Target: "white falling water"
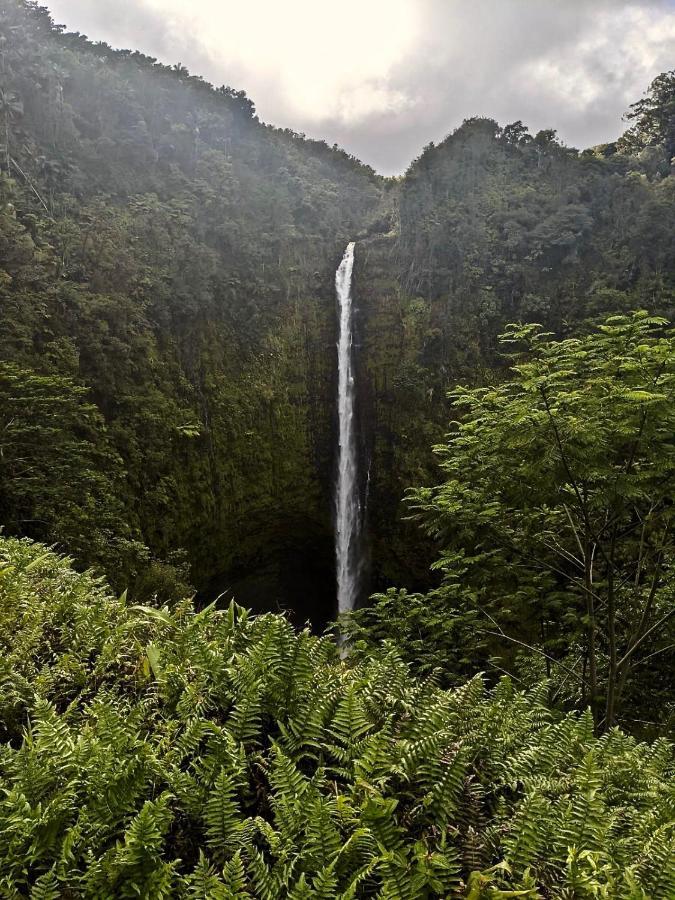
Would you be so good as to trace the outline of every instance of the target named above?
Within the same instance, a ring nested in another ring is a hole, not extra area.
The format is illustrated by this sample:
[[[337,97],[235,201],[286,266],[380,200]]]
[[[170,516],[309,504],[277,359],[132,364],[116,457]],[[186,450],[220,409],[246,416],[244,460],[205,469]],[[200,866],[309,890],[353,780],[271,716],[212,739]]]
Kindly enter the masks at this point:
[[[352,241],[347,247],[336,273],[336,290],[340,317],[338,351],[338,408],[339,430],[338,470],[336,486],[336,553],[338,613],[353,610],[357,597],[359,569],[360,506],[357,467],[357,446],[355,430],[355,384],[352,349],[353,336],[352,297],[351,287],[355,245]]]

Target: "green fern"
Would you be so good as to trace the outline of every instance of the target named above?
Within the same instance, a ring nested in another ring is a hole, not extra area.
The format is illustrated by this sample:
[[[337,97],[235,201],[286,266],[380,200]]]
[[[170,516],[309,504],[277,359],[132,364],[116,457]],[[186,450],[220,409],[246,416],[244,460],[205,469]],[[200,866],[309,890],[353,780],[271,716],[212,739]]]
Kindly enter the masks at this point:
[[[236,799],[236,788],[228,772],[223,769],[218,776],[207,800],[204,811],[204,820],[207,844],[211,847],[219,858],[227,858],[240,847],[243,826],[241,812]]]
[[[490,692],[479,678],[453,690],[441,690],[433,677],[415,682],[395,651],[341,661],[331,641],[294,631],[285,619],[271,615],[252,617],[235,606],[196,613],[188,602],[158,616],[140,614],[87,575],[75,575],[62,560],[40,547],[0,538],[0,625],[4,622],[2,684],[17,685],[8,702],[7,739],[0,742],[0,896],[261,898],[400,898],[541,896],[670,900],[675,894],[672,845],[675,814],[672,747],[666,740],[644,745],[614,729],[597,739],[589,715],[560,715],[545,708],[543,687],[526,694],[504,679]],[[149,644],[158,649],[162,677],[149,675],[144,663]]]

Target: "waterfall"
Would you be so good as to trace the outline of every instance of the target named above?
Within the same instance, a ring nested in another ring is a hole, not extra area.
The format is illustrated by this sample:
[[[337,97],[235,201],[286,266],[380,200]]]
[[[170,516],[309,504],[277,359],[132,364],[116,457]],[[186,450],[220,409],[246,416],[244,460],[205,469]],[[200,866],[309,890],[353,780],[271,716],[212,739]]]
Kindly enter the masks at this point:
[[[339,316],[338,369],[338,409],[339,431],[338,467],[335,491],[336,529],[335,537],[338,605],[338,613],[353,610],[357,598],[360,565],[359,552],[361,517],[358,476],[358,463],[355,427],[355,382],[352,351],[353,339],[352,293],[351,288],[355,245],[352,241],[347,247],[335,277]]]

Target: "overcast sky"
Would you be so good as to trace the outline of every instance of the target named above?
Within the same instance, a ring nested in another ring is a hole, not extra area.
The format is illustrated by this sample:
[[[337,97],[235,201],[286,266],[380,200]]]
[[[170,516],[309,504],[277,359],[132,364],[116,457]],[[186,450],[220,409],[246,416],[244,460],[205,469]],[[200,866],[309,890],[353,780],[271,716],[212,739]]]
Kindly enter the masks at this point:
[[[554,126],[565,143],[581,148],[616,138],[624,128],[620,118],[630,103],[639,98],[656,74],[675,67],[675,0],[339,0],[43,0],[59,23],[117,47],[138,49],[167,63],[180,62],[212,82],[245,90],[255,103],[261,120],[337,143],[384,174],[399,174],[427,143],[441,139],[470,115],[492,116],[502,124],[521,118],[533,131]]]

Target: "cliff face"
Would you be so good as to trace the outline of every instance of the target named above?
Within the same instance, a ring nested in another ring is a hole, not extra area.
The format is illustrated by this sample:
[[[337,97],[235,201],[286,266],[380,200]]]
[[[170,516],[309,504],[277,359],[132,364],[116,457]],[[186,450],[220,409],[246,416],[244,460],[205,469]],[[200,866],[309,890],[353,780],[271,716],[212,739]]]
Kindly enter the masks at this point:
[[[393,583],[418,588],[428,583],[431,552],[415,524],[405,519],[409,514],[402,499],[407,487],[434,479],[433,444],[439,441],[446,425],[447,407],[431,368],[428,328],[431,303],[406,292],[396,276],[400,249],[397,232],[368,237],[357,245],[355,280],[359,319],[359,373],[363,445],[369,475],[367,487],[367,517],[369,541],[370,586],[375,591]]]
[[[507,347],[500,347],[496,338],[509,321],[539,321],[560,337],[584,328],[590,318],[641,307],[672,318],[675,305],[675,185],[664,149],[651,148],[636,157],[607,148],[582,154],[559,145],[551,131],[532,136],[519,123],[502,129],[490,120],[470,120],[439,146],[428,148],[395,186],[385,189],[379,218],[357,246],[356,281],[361,319],[360,369],[362,378],[364,449],[370,464],[369,509],[372,585],[376,590],[393,583],[415,588],[428,584],[431,552],[416,526],[403,518],[411,513],[400,500],[409,485],[433,484],[437,478],[431,446],[441,441],[453,414],[446,393],[458,383],[487,384],[508,376]]]
[[[178,67],[169,70],[138,54],[117,51],[56,30],[43,9],[12,1],[2,8],[3,90],[14,106],[7,116],[9,143],[0,180],[0,414],[5,427],[0,465],[1,523],[11,532],[60,543],[82,563],[104,567],[121,585],[131,580],[137,591],[166,587],[188,564],[190,582],[207,591],[234,586],[247,602],[264,595],[266,605],[291,604],[303,616],[311,612],[327,618],[332,599],[332,473],[334,450],[335,337],[334,270],[347,241],[378,209],[382,179],[343,152],[259,124],[252,103],[240,92],[213,88]],[[61,447],[78,448],[72,465],[62,464],[65,454],[48,448],[54,432],[49,404],[57,400],[73,422]]]

